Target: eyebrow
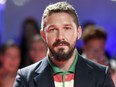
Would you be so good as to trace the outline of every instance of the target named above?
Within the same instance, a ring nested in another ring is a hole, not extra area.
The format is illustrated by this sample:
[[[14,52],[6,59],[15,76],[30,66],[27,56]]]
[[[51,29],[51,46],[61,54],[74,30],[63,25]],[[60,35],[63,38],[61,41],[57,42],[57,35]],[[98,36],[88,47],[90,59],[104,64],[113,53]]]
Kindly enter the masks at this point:
[[[57,27],[55,25],[51,25],[47,27],[49,29],[51,27]]]
[[[48,28],[53,27],[58,27],[54,25],[50,25],[49,27],[48,25]],[[73,26],[70,24],[65,24],[62,26]]]
[[[73,26],[70,24],[63,24],[66,26]]]

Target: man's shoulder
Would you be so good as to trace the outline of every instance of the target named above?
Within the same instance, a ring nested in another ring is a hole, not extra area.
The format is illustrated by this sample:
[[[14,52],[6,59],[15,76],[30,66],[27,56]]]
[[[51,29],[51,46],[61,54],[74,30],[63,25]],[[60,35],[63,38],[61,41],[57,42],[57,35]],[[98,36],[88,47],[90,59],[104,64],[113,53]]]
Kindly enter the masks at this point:
[[[80,73],[79,73],[81,77],[83,77],[85,79],[84,77],[87,77],[87,81],[88,80],[92,81],[93,85],[95,85],[96,86],[97,85],[99,87],[114,87],[113,82],[111,78],[111,76],[109,71],[108,66],[104,66],[94,62],[90,60],[84,58],[80,56],[79,57],[79,61],[76,62],[78,62],[77,65],[81,65],[76,67],[78,67],[77,70],[78,72],[80,69]],[[95,86],[91,86],[93,87]]]
[[[36,67],[39,67],[41,63],[41,61],[38,62],[33,64],[18,70],[18,76],[20,76],[21,77],[29,80],[29,78],[33,75],[34,71],[38,68]]]
[[[88,67],[93,71],[97,73],[101,73],[106,74],[108,71],[108,66],[105,66],[92,61],[88,59],[86,59],[80,56],[82,61],[84,62],[87,67]]]
[[[23,77],[29,79],[29,77],[33,76],[36,72],[41,71],[45,68],[46,65],[45,64],[46,63],[47,59],[45,58],[33,64],[18,70],[18,75],[22,76]],[[43,62],[45,63],[43,64]],[[45,65],[45,66],[44,66]]]
[[[27,74],[27,73],[35,71],[37,68],[38,67],[39,67],[42,61],[39,61],[35,63],[25,67],[18,70],[19,71],[23,72],[23,74]]]

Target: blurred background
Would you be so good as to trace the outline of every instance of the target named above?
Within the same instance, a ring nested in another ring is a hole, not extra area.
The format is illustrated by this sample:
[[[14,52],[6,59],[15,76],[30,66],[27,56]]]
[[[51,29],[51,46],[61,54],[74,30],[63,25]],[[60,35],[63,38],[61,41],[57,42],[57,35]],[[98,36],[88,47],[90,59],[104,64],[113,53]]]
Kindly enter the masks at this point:
[[[24,67],[38,61],[39,60],[46,56],[47,50],[47,48],[45,44],[42,40],[40,34],[39,36],[39,31],[41,27],[41,20],[43,12],[45,8],[48,4],[60,1],[62,0],[0,0],[0,43],[1,49],[0,47],[1,53],[1,57],[0,59],[1,63],[1,67],[5,68],[0,72],[2,76],[4,70],[6,72],[7,66],[11,66],[11,67],[17,69],[7,69],[11,71],[14,70],[14,72],[18,70],[18,67],[20,68]],[[108,61],[111,60],[110,64],[105,64],[113,67],[113,69],[111,69],[111,73],[115,71],[116,71],[116,62],[113,60],[116,60],[116,13],[116,0],[67,0],[68,2],[74,6],[78,14],[80,22],[80,26],[81,25],[84,32],[85,27],[89,25],[93,25],[101,27],[107,34],[107,39],[105,45],[105,49],[107,53]],[[83,48],[83,43],[82,39],[80,39],[77,45],[77,47],[81,55]],[[15,63],[12,63],[12,58],[15,56],[19,64],[15,66],[17,66],[17,67],[12,67],[13,66],[15,65]],[[11,60],[4,60],[7,56],[8,58],[10,54],[12,56]],[[8,74],[8,77],[13,81],[15,77],[11,78]],[[14,50],[17,51],[17,54],[13,54]],[[113,78],[115,77],[116,79],[116,74],[114,75],[113,73]],[[5,64],[9,62],[9,65],[5,65]],[[6,87],[11,87],[9,86],[3,86]],[[5,73],[5,77],[6,75],[7,73]],[[115,78],[115,82],[116,84],[116,80]],[[24,52],[28,51],[27,52],[27,53]],[[2,77],[0,78],[1,80],[2,78]],[[6,82],[10,80],[5,81]],[[10,48],[11,48],[13,49],[9,49]],[[2,62],[5,61],[7,62]],[[32,28],[32,32],[31,30]]]
[[[42,14],[44,9],[48,4],[56,2],[62,0],[7,0],[0,0],[0,32],[2,44],[3,44],[10,39],[14,38],[13,39],[17,42],[15,43],[20,44],[21,42],[21,36],[22,22],[28,17],[32,17],[36,19],[38,23],[39,28],[40,27]],[[114,0],[66,0],[70,3],[75,7],[77,11],[79,16],[81,26],[82,25],[87,21],[92,21],[98,25],[104,27],[104,28],[108,34],[108,38],[106,46],[106,48],[112,56],[113,56],[116,50],[116,41],[115,37],[116,27],[116,1]],[[81,43],[79,43],[78,46],[81,46]],[[5,2],[6,1],[6,4]]]

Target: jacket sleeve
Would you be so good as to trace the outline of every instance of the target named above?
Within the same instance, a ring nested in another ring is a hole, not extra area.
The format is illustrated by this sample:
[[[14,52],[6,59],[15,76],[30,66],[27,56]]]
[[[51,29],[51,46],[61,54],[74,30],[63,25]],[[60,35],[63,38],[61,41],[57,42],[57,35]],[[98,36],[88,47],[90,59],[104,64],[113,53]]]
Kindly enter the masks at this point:
[[[18,71],[15,81],[13,85],[13,87],[29,87],[25,84],[27,83],[22,73],[21,74],[21,70],[18,70]]]
[[[105,71],[106,75],[104,81],[103,87],[115,87],[112,79],[109,71],[108,66],[106,69],[106,73]]]

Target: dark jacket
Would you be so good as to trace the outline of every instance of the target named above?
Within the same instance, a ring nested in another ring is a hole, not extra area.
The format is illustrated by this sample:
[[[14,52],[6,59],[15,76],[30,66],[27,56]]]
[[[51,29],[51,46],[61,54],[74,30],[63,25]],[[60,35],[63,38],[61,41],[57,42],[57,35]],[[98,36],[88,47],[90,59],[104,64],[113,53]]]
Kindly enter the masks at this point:
[[[75,74],[74,81],[74,87],[114,87],[114,85],[107,67],[102,66],[98,64],[96,64],[88,60],[83,58],[79,55],[78,61],[77,61]],[[47,60],[47,57],[42,60],[36,63],[25,68],[19,70],[13,87],[55,87],[54,83],[53,74],[53,73],[52,69]]]

